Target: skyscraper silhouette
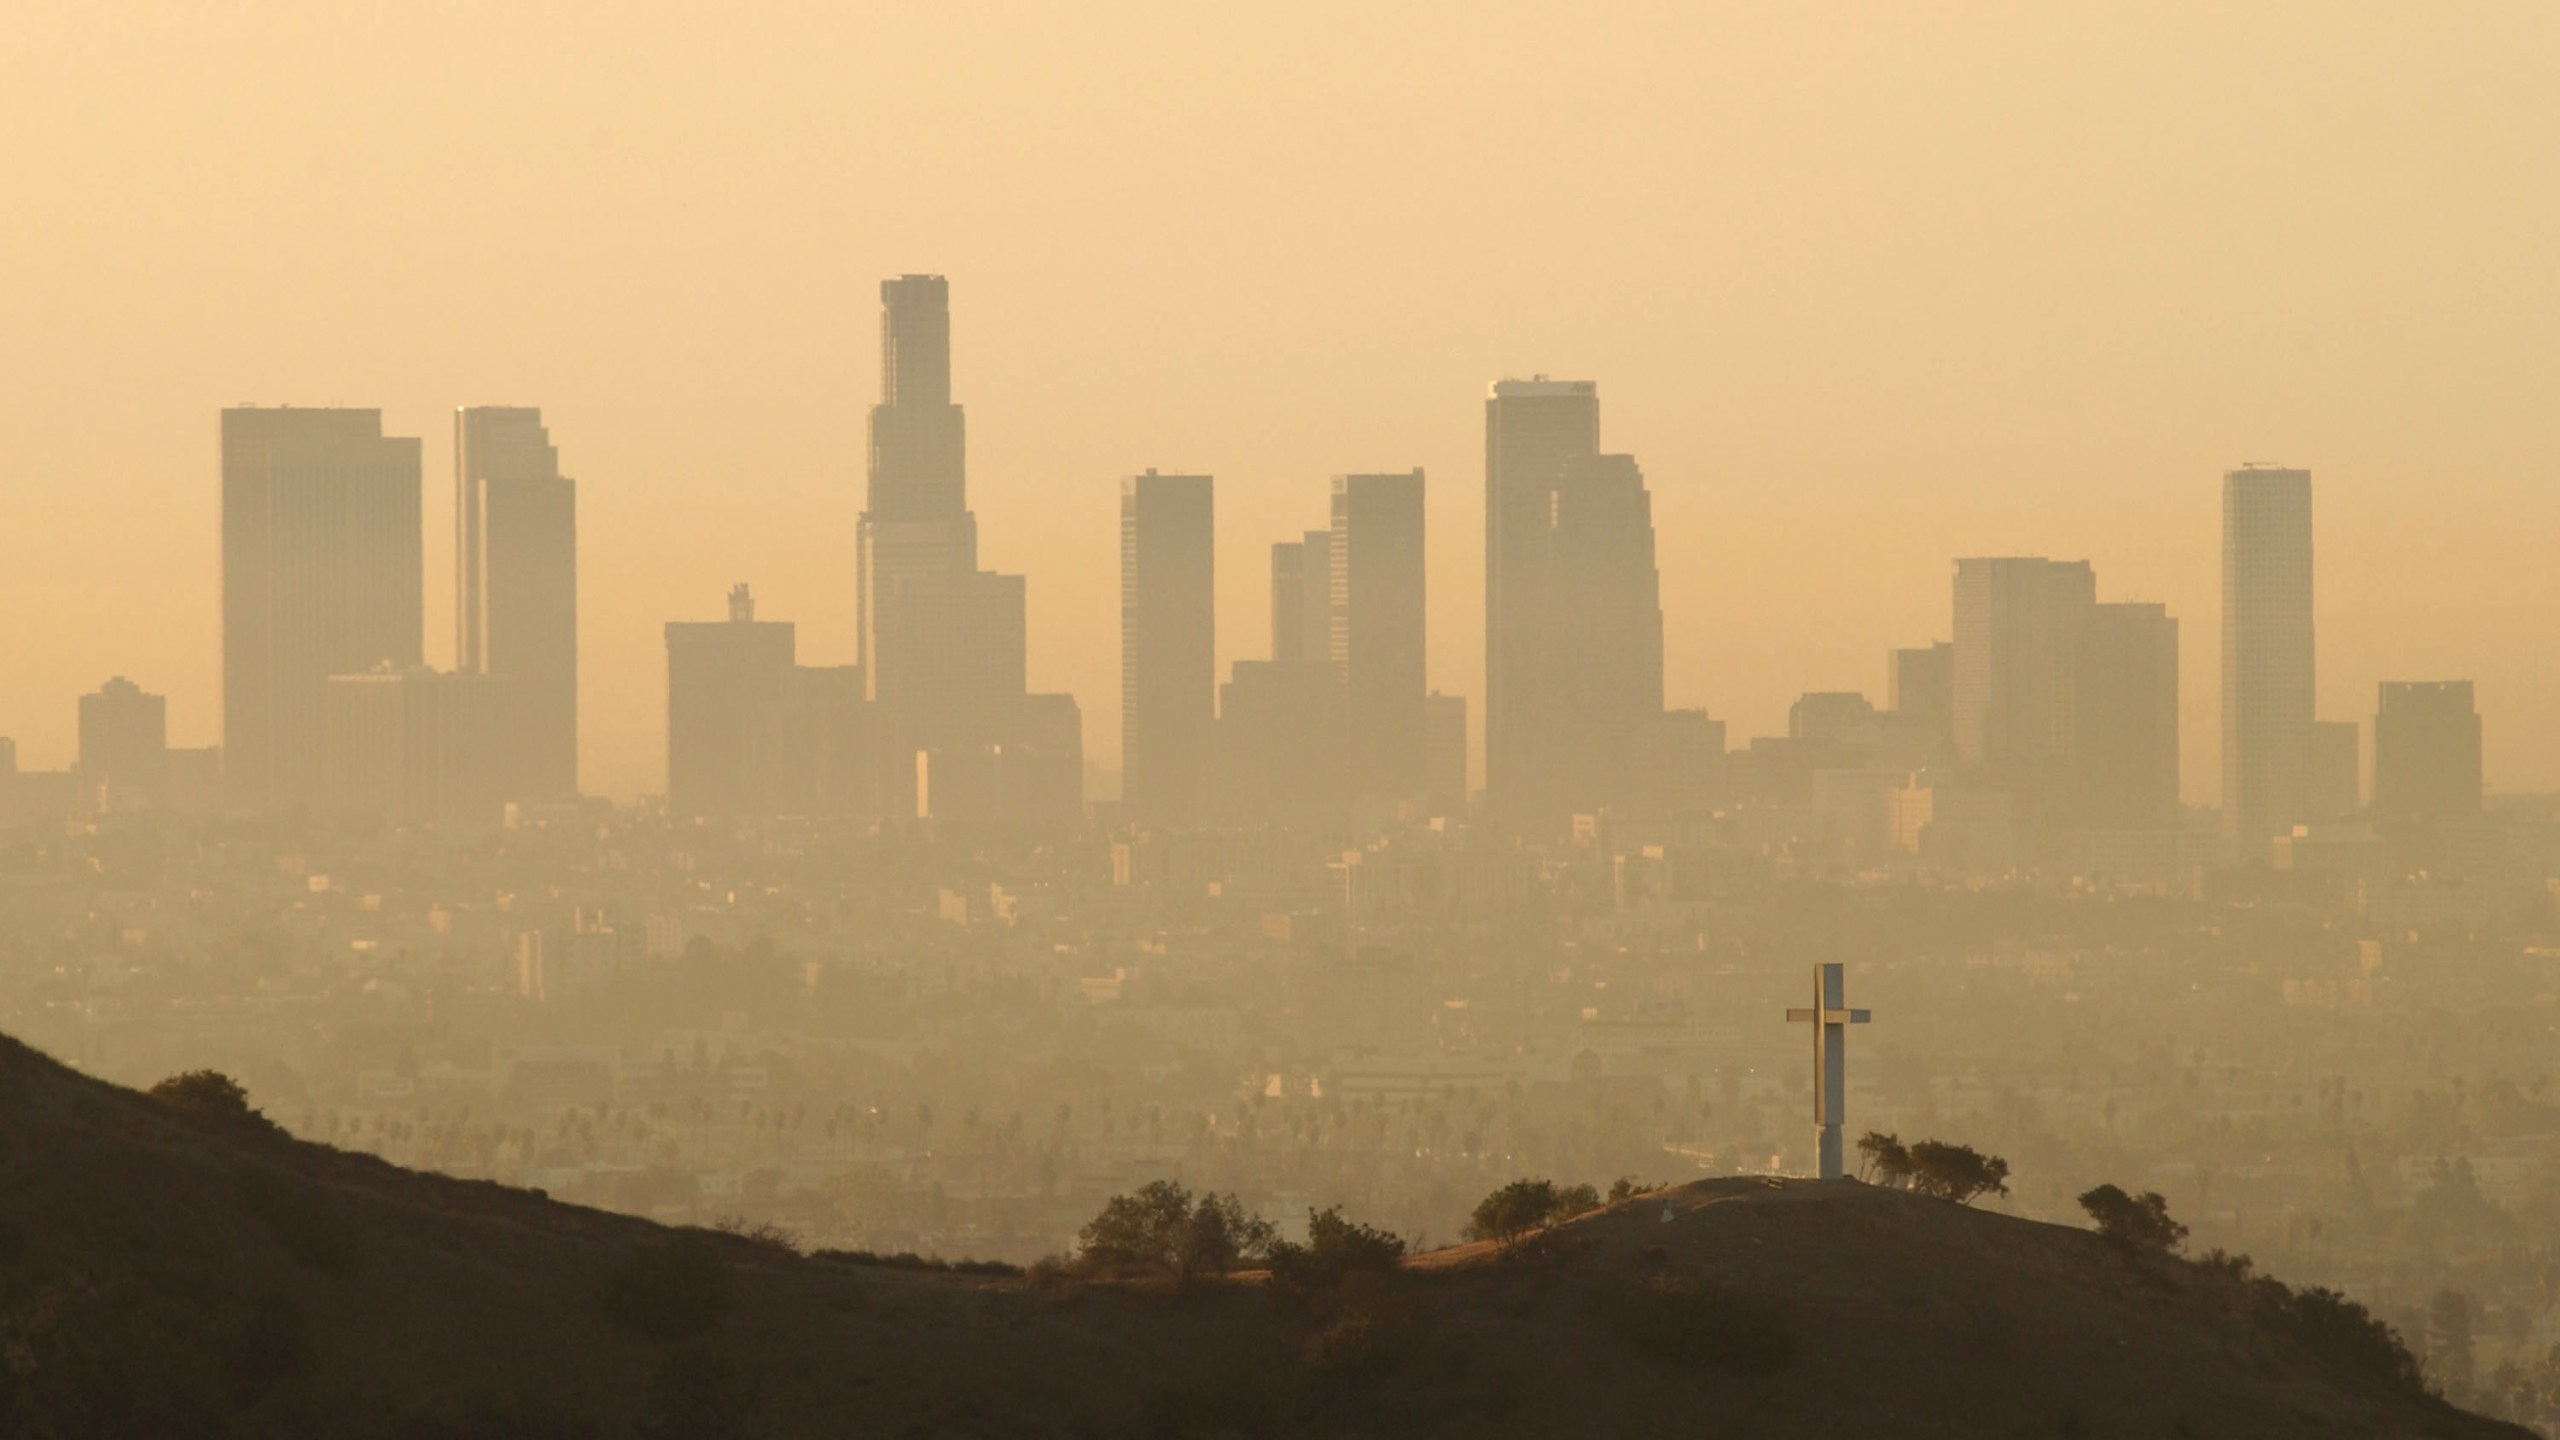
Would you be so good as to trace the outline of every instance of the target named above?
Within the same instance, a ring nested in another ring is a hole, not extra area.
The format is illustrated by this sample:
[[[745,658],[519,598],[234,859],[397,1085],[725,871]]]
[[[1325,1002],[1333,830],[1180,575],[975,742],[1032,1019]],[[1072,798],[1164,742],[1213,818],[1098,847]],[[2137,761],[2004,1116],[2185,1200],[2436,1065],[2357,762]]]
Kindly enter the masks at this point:
[[[1539,702],[1551,812],[1653,808],[1663,697],[1663,626],[1649,492],[1635,458],[1618,453],[1566,457],[1548,503],[1546,648],[1541,660]]]
[[[740,583],[729,594],[726,621],[668,623],[665,627],[668,702],[667,801],[671,816],[766,815],[784,811],[793,777],[785,773],[789,755],[782,731],[795,675],[796,629],[790,622],[758,621],[750,588]]]
[[[948,285],[942,276],[909,275],[882,283],[882,401],[871,410],[867,506],[859,523],[857,571],[860,654],[868,697],[880,706],[888,741],[882,802],[896,814],[913,798],[913,759],[920,752],[982,750],[1000,744],[1025,723],[1025,586],[1022,578],[978,569],[976,522],[965,496],[965,428],[961,407],[951,402]]]
[[[168,759],[165,697],[147,692],[119,675],[78,701],[78,775],[88,803],[101,812],[127,811],[157,807],[167,801]]]
[[[2248,467],[2226,473],[2223,490],[2222,651],[2222,831],[2236,859],[2264,862],[2272,839],[2311,818],[2311,769],[2316,696],[2311,476],[2303,470]]]
[[[222,413],[221,501],[224,752],[226,787],[232,803],[253,808],[319,799],[328,677],[420,663],[423,637],[420,441],[383,435],[378,409],[233,408]]]
[[[1425,697],[1427,693],[1424,539],[1424,472],[1418,468],[1405,474],[1357,474],[1334,477],[1331,494],[1331,616],[1329,650],[1342,700],[1347,777],[1352,795],[1392,800],[1418,799],[1424,790]]]
[[[2076,779],[2071,818],[2080,825],[2104,830],[2159,829],[2175,826],[2179,813],[2178,661],[2179,625],[2161,604],[2118,602],[2091,605],[2083,620],[2073,680],[2072,768]]]
[[[505,677],[507,703],[515,710],[498,778],[513,798],[562,798],[577,793],[577,710],[576,485],[559,473],[557,454],[536,408],[474,407],[457,410],[455,418],[457,671]]]
[[[2374,725],[2374,822],[2387,830],[2430,827],[2476,818],[2483,805],[2482,723],[2474,704],[2474,687],[2471,681],[2381,682]]]
[[[1497,381],[1491,388],[1486,405],[1486,717],[1487,804],[1518,824],[1549,824],[1571,806],[1552,771],[1560,745],[1549,708],[1554,678],[1549,672],[1556,647],[1550,560],[1553,491],[1569,458],[1597,454],[1599,442],[1598,401],[1594,382],[1535,379]]]
[[[1135,812],[1150,819],[1188,823],[1199,819],[1217,694],[1214,652],[1214,488],[1211,476],[1161,474],[1153,470],[1122,480],[1120,506],[1123,797]]]

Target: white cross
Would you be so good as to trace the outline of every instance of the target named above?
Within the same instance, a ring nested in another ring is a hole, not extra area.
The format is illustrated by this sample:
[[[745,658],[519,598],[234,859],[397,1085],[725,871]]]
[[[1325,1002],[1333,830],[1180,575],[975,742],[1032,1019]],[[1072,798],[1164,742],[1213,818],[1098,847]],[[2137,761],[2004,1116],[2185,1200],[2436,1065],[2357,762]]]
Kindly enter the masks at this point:
[[[1835,962],[1818,965],[1815,1008],[1790,1008],[1785,1014],[1788,1022],[1812,1024],[1815,1054],[1815,1120],[1819,1130],[1819,1178],[1830,1180],[1843,1178],[1843,1128],[1845,1116],[1845,1026],[1870,1023],[1870,1010],[1845,1008],[1843,966]]]

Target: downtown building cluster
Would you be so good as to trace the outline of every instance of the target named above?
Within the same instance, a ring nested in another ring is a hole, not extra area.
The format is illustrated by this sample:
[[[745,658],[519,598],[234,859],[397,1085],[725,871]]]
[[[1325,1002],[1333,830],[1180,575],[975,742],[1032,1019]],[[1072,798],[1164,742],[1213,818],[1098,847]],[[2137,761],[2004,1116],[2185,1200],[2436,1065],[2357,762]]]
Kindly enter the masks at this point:
[[[1664,628],[1650,492],[1636,457],[1603,448],[1597,385],[1542,376],[1494,382],[1484,402],[1483,788],[1471,790],[1468,699],[1430,687],[1423,469],[1335,475],[1317,527],[1269,543],[1269,652],[1217,670],[1215,479],[1147,470],[1120,483],[1121,799],[1105,810],[1086,804],[1082,713],[1074,697],[1027,689],[1025,578],[983,568],[967,490],[966,415],[953,396],[950,290],[942,276],[906,275],[882,283],[880,400],[869,411],[865,504],[855,537],[855,663],[803,665],[793,623],[760,615],[742,583],[720,617],[666,625],[666,810],[676,818],[820,817],[1074,826],[1092,815],[1160,832],[1271,827],[1363,843],[1402,825],[1461,822],[1535,842],[1617,831],[1660,849],[1736,816],[1759,842],[1828,844],[1864,861],[1982,875],[2041,869],[2153,882],[2231,863],[2382,875],[2457,859],[2461,826],[2481,809],[2481,726],[2467,681],[2385,683],[2372,713],[2369,808],[2362,728],[2316,717],[2311,476],[2298,470],[2244,466],[2224,479],[2219,827],[2180,802],[2179,621],[2159,604],[2104,599],[2088,562],[2016,555],[1955,560],[1947,640],[1888,652],[1882,707],[1859,692],[1809,692],[1791,706],[1787,732],[1728,747],[1723,721],[1664,697]],[[478,406],[454,413],[455,668],[424,665],[421,442],[384,433],[378,410],[237,407],[221,415],[222,746],[171,749],[164,700],[119,677],[83,700],[77,766],[24,776],[0,739],[0,807],[28,817],[155,809],[285,810],[467,828],[578,798],[577,504],[538,409]]]

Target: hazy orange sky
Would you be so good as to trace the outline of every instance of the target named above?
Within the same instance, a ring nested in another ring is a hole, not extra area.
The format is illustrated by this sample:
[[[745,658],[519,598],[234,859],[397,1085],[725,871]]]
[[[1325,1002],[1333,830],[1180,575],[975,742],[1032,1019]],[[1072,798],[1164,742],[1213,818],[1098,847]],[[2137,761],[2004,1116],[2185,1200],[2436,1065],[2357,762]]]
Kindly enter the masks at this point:
[[[237,402],[379,405],[391,432],[425,437],[429,658],[451,660],[451,408],[539,404],[581,495],[584,782],[618,796],[662,787],[664,620],[713,617],[742,578],[818,663],[851,660],[864,415],[877,390],[877,281],[905,270],[947,273],[985,560],[1031,577],[1031,680],[1083,700],[1089,756],[1117,765],[1116,477],[1150,465],[1218,475],[1221,662],[1265,653],[1267,543],[1320,523],[1330,473],[1428,468],[1434,685],[1481,695],[1482,396],[1490,378],[1539,371],[1600,382],[1605,446],[1637,454],[1656,496],[1671,702],[1706,705],[1742,736],[1778,732],[1801,690],[1881,687],[1884,649],[1947,636],[1952,556],[2030,552],[2093,560],[2102,597],[2164,600],[2183,623],[2185,792],[2209,800],[2217,784],[2218,476],[2247,459],[2308,466],[2317,486],[2322,714],[2369,719],[2377,679],[2476,678],[2493,788],[2560,788],[2560,5],[2506,4],[1515,5],[1050,5],[7,3],[0,52],[0,726],[35,769],[71,762],[75,696],[116,672],[169,695],[174,743],[218,740],[217,410]]]

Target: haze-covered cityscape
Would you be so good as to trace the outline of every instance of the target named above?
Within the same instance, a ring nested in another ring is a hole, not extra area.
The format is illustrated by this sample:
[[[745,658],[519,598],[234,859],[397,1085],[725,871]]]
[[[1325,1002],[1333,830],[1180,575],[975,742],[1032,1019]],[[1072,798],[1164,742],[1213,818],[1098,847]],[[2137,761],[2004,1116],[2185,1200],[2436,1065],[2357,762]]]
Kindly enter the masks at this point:
[[[1592,1207],[1653,1221],[1654,1188],[1907,1177],[1906,1141],[1962,1142],[2001,1167],[1960,1198],[1987,1212],[2129,1235],[2091,1186],[2121,1185],[2202,1273],[2333,1290],[2406,1343],[2410,1395],[2560,1435],[2560,770],[2549,747],[2553,630],[2526,556],[2549,551],[2548,503],[2499,504],[2549,484],[2549,424],[2497,480],[2442,473],[2443,513],[2375,508],[2360,423],[2268,425],[2289,446],[2082,483],[2079,459],[1946,407],[1928,423],[2047,482],[1978,492],[1883,472],[1703,516],[1696,493],[1757,483],[1703,465],[1691,414],[1742,403],[1680,373],[1660,337],[1530,326],[1501,370],[1399,355],[1395,303],[1323,308],[1325,337],[1380,386],[1345,420],[1297,381],[1252,422],[1112,435],[1117,470],[1045,457],[1037,423],[972,389],[1093,396],[1145,379],[1107,347],[1082,364],[1011,340],[1062,328],[1014,274],[988,302],[922,226],[852,256],[891,256],[816,307],[839,357],[783,395],[834,448],[818,471],[773,474],[751,437],[678,508],[590,457],[633,455],[663,397],[560,406],[529,386],[568,364],[439,360],[437,411],[363,355],[403,342],[370,324],[341,337],[351,385],[212,408],[139,387],[118,422],[189,461],[148,471],[114,617],[66,594],[1,654],[0,1034],[119,1087],[211,1072],[292,1139],[666,1226],[925,1269],[968,1260],[1037,1290],[1113,1256],[1098,1226],[1163,1180],[1252,1218],[1228,1267],[1321,1249],[1346,1214],[1418,1257],[1465,1243],[1534,1251],[1487,1210],[1523,1176],[1594,1188],[1527,1223],[1563,1247]],[[1,1302],[0,1415],[25,1381],[77,1282]],[[1117,1433],[1400,1433],[1400,1422],[1181,1411]],[[1306,339],[1187,348],[1152,308],[1167,366],[1277,377]],[[23,557],[80,531],[30,468],[0,476]],[[1711,552],[1803,582],[1704,602]],[[1041,281],[1108,313],[1145,285],[1063,266]],[[234,1372],[245,1435],[299,1424]],[[238,389],[299,382],[333,370],[241,364]],[[1406,1323],[1347,1288],[1309,1313]],[[2007,1312],[1975,1308],[1983,1354],[2013,1354]],[[972,430],[1004,456],[1004,485],[972,485]],[[1882,563],[1933,568],[1926,590],[1855,578]],[[0,1270],[41,1236],[0,1215]],[[1499,335],[1507,302],[1488,289],[1465,312]],[[2136,1433],[2069,1408],[2058,1434]],[[1117,637],[1086,587],[1116,573]],[[801,1433],[663,1422],[648,1434]],[[1348,1386],[1309,1339],[1310,1384]],[[634,142],[597,121],[595,166]],[[2121,422],[2173,434],[2174,403]],[[2507,156],[2536,196],[2558,171]],[[947,1419],[900,1433],[1007,1433]]]

